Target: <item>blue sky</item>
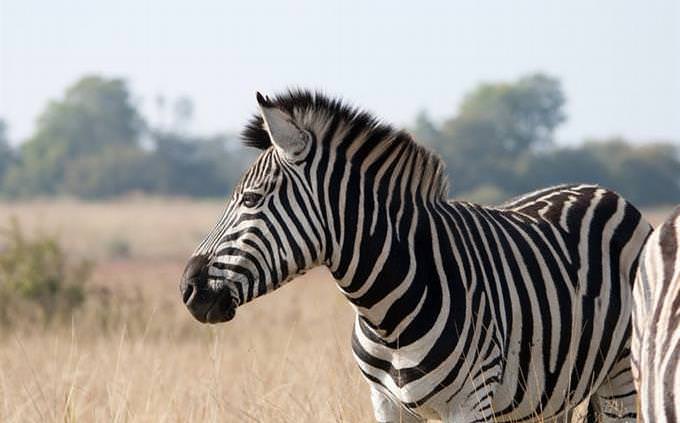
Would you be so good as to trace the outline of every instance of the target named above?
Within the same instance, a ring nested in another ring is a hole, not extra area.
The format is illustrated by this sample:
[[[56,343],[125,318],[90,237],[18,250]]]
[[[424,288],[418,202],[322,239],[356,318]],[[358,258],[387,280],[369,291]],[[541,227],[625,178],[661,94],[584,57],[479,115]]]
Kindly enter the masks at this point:
[[[426,109],[436,120],[453,114],[463,95],[481,81],[511,80],[529,72],[544,71],[562,79],[568,99],[568,122],[557,135],[562,142],[575,142],[587,137],[622,135],[639,140],[680,138],[680,3],[675,0],[581,0],[559,1],[541,0],[415,1],[278,1],[68,0],[0,0],[0,116],[9,121],[11,138],[15,143],[30,135],[36,118],[49,99],[58,98],[66,87],[86,72],[128,79],[136,100],[146,115],[156,120],[155,98],[160,92],[170,98],[186,94],[195,101],[196,114],[192,130],[204,133],[238,130],[255,108],[254,91],[273,92],[292,85],[322,89],[340,95],[398,125],[409,125],[419,110]]]

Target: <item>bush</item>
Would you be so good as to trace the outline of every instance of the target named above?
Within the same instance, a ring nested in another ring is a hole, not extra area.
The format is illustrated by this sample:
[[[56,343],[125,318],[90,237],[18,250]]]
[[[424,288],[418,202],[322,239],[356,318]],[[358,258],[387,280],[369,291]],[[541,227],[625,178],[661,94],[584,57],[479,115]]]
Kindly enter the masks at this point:
[[[70,263],[63,249],[55,237],[41,235],[31,238],[26,237],[16,220],[11,220],[9,227],[0,231],[0,324],[7,327],[19,322],[41,321],[46,325],[58,318],[66,321],[76,309],[82,305],[85,299],[84,286],[91,273],[91,264],[85,261],[74,264]]]

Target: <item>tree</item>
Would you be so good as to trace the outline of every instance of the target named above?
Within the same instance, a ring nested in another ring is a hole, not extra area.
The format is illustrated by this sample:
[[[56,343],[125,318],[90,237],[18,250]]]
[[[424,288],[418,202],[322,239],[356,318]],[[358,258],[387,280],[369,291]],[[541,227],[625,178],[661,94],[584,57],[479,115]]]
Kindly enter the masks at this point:
[[[492,83],[482,84],[465,97],[456,115],[448,119],[438,128],[422,112],[418,117],[414,131],[417,137],[437,149],[451,170],[453,188],[459,193],[484,188],[485,192],[515,193],[521,184],[518,166],[536,151],[544,150],[551,146],[555,129],[565,120],[563,109],[565,100],[559,80],[542,74],[536,74],[521,78],[514,83]]]
[[[446,123],[444,129],[453,136],[462,129],[471,132],[465,126],[470,125],[481,130],[480,136],[491,137],[486,143],[494,146],[500,152],[516,157],[532,149],[548,146],[552,144],[554,131],[565,119],[563,108],[565,100],[559,80],[539,73],[521,78],[515,83],[482,84],[464,98],[457,116]]]
[[[236,183],[240,175],[253,155],[245,151],[239,146],[236,150],[228,148],[232,140],[225,136],[218,136],[206,138],[186,135],[181,133],[156,130],[151,132],[154,145],[149,158],[149,178],[152,182],[153,191],[160,194],[169,195],[210,196],[224,196]]]
[[[651,143],[637,146],[624,139],[616,138],[587,142],[583,145],[572,147],[556,147],[553,142],[555,129],[566,119],[563,110],[565,99],[558,79],[535,73],[511,83],[482,84],[465,97],[456,115],[444,121],[443,125],[435,125],[423,111],[418,116],[413,130],[417,138],[438,150],[450,168],[451,184],[456,196],[486,201],[560,183],[596,183],[616,190],[639,205],[680,202],[680,155],[678,148],[669,143]]]
[[[602,140],[589,140],[584,144],[583,149],[599,159],[601,165],[609,174],[608,183],[609,187],[615,189],[632,201],[639,205],[671,204],[680,202],[680,152],[676,146],[670,143],[655,142],[637,146],[621,138],[613,138]]]
[[[63,191],[76,196],[89,199],[110,197],[135,191],[148,192],[152,191],[153,185],[151,169],[152,164],[147,153],[137,148],[115,146],[102,151],[98,154],[94,154],[78,157],[70,160],[65,172],[63,184]]]
[[[4,177],[9,168],[14,162],[14,154],[10,146],[7,137],[7,126],[4,120],[0,119],[0,187],[3,185]]]
[[[125,82],[120,79],[89,76],[79,80],[65,91],[63,98],[49,103],[39,119],[35,133],[21,148],[19,161],[8,173],[4,183],[5,193],[12,195],[50,195],[69,194],[85,198],[99,198],[119,195],[133,191],[150,192],[169,195],[222,196],[235,184],[250,155],[239,146],[236,150],[227,148],[231,143],[230,138],[223,136],[208,137],[192,136],[187,130],[193,115],[194,105],[188,97],[181,97],[174,102],[172,127],[149,128],[136,110]],[[142,136],[145,142],[141,145]]]
[[[192,101],[189,97],[183,96],[174,101],[173,106],[173,126],[175,131],[180,132],[186,132],[192,121],[194,112],[194,105]]]
[[[598,157],[583,147],[579,146],[553,149],[525,156],[518,164],[517,169],[518,174],[516,192],[526,192],[547,186],[568,183],[596,183],[607,186],[612,186],[611,174]]]
[[[440,131],[432,121],[426,111],[420,111],[416,116],[415,123],[412,129],[414,137],[420,142],[428,145],[438,150],[447,142]]]
[[[22,146],[20,164],[8,175],[12,190],[17,194],[51,194],[63,191],[63,184],[67,169],[71,161],[98,154],[113,148],[131,149],[138,148],[138,140],[145,124],[131,101],[125,81],[118,79],[108,79],[96,76],[86,76],[67,89],[62,100],[50,102],[38,120],[36,133]]]

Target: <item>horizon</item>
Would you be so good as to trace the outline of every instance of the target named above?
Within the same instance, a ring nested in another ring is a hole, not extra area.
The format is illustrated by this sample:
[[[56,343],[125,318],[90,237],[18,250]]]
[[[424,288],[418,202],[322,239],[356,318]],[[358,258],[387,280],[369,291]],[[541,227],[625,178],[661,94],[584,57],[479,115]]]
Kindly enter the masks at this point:
[[[454,114],[464,95],[483,82],[509,82],[532,72],[543,72],[561,80],[566,98],[567,121],[558,129],[555,137],[559,144],[576,144],[587,138],[621,136],[636,142],[660,140],[680,142],[680,8],[673,0],[655,0],[641,5],[631,0],[620,2],[610,0],[596,4],[581,0],[566,5],[524,0],[509,5],[496,0],[483,4],[464,2],[453,4],[431,1],[415,6],[396,7],[390,3],[333,2],[329,7],[306,0],[282,4],[266,1],[235,5],[203,0],[189,7],[178,1],[149,0],[140,5],[132,0],[96,4],[75,0],[62,4],[43,3],[38,0],[0,0],[0,117],[8,123],[10,140],[14,146],[31,135],[37,118],[49,101],[61,98],[65,89],[86,73],[126,79],[142,115],[153,123],[161,120],[154,105],[158,94],[170,99],[186,96],[194,102],[195,112],[191,132],[202,134],[239,132],[256,107],[255,90],[273,94],[293,85],[318,90],[340,97],[399,127],[412,125],[418,112],[425,110],[436,123]]]

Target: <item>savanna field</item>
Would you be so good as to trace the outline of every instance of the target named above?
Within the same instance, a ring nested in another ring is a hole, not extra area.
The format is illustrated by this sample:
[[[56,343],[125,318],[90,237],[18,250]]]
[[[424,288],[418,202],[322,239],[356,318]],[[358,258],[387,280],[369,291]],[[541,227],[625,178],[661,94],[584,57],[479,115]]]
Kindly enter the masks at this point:
[[[37,234],[56,235],[71,261],[91,261],[91,274],[85,285],[85,301],[69,321],[52,322],[47,326],[38,319],[16,322],[11,329],[0,327],[0,422],[345,422],[373,422],[368,390],[351,358],[350,339],[353,312],[339,293],[327,271],[319,268],[279,290],[239,309],[232,323],[208,327],[195,321],[184,308],[179,296],[178,283],[186,259],[217,219],[224,204],[217,201],[205,201],[132,197],[114,202],[38,201],[0,204],[0,227],[6,228],[14,217],[28,237]],[[655,226],[671,211],[670,207],[645,211],[647,217]]]

